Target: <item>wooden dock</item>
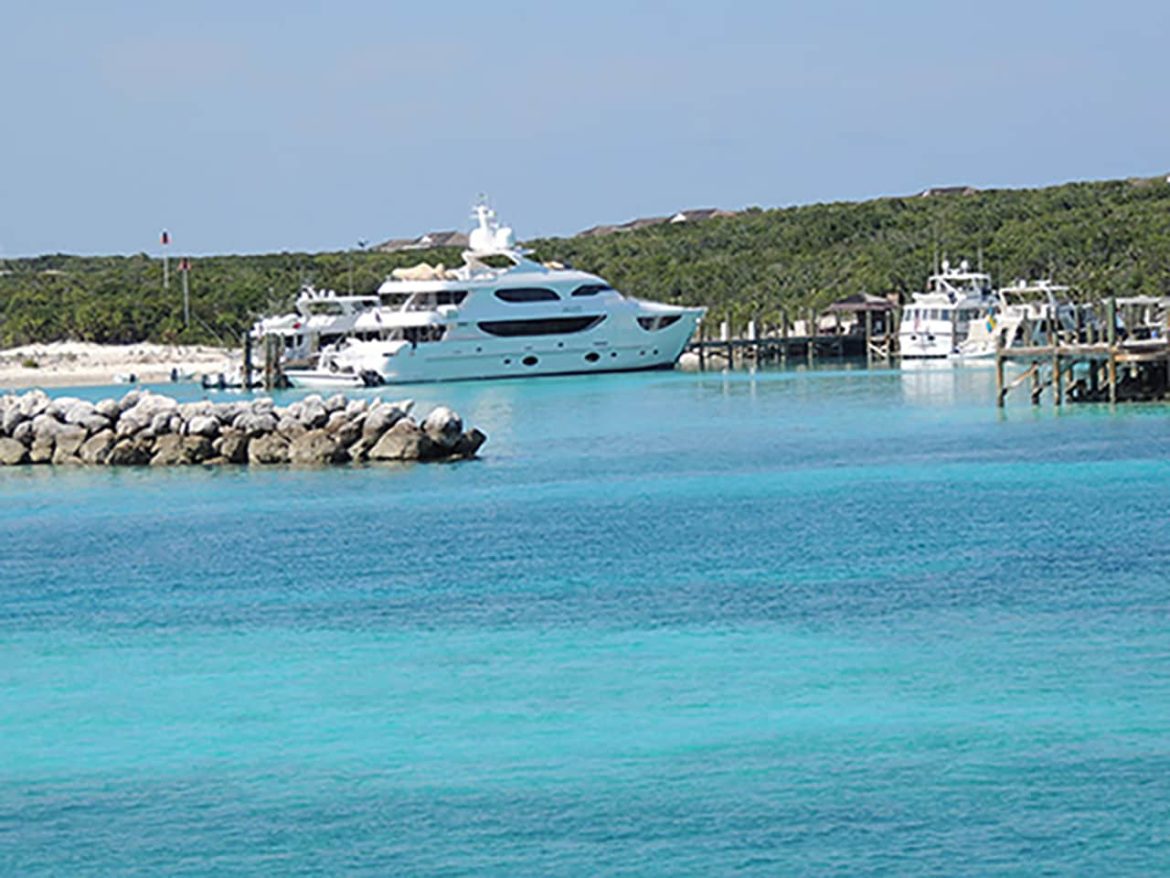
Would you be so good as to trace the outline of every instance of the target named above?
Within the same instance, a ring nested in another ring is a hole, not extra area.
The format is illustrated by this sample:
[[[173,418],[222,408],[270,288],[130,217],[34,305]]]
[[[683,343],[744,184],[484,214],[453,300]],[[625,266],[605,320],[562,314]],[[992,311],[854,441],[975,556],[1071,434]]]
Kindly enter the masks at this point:
[[[1119,402],[1165,400],[1170,393],[1170,326],[1156,326],[1135,320],[1112,298],[1094,306],[1105,315],[1104,326],[1083,325],[1072,331],[1048,330],[1048,344],[1017,347],[998,347],[995,354],[997,407],[1004,407],[1008,395],[1017,388],[1028,387],[1033,405],[1039,405],[1046,390],[1050,392],[1053,405],[1060,406],[1066,402]],[[1010,364],[1023,364],[1024,370],[1009,381],[1005,375]]]
[[[868,362],[890,360],[897,356],[896,319],[886,319],[875,329],[874,314],[868,313],[852,327],[842,322],[840,313],[836,314],[832,327],[823,327],[820,316],[811,311],[807,319],[794,325],[785,318],[775,326],[749,320],[744,334],[732,336],[726,323],[721,325],[718,338],[710,338],[706,324],[700,324],[698,337],[687,345],[686,350],[697,355],[701,369],[749,364],[786,364],[803,362],[810,365],[825,359],[865,358]]]

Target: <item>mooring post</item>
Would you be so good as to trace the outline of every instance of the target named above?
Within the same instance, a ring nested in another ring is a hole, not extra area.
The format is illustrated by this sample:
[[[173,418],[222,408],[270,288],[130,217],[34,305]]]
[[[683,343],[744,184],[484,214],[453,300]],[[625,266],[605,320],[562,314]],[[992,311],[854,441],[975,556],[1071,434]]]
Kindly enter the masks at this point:
[[[1042,386],[1040,372],[1040,362],[1033,359],[1031,368],[1032,396],[1032,405],[1039,405],[1042,392]]]
[[[251,388],[252,383],[251,379],[252,373],[252,340],[250,332],[244,332],[242,340],[243,355],[242,358],[242,380],[244,389],[247,390]]]
[[[815,340],[817,331],[815,311],[809,308],[806,326],[806,330],[808,342],[807,351],[807,359],[810,366],[813,364],[815,355]]]
[[[1053,383],[1053,399],[1055,407],[1061,407],[1063,400],[1063,379],[1060,354],[1058,352],[1058,348],[1054,347],[1052,363],[1053,375],[1052,379]]]
[[[1005,404],[1006,391],[1005,386],[1005,361],[1002,342],[1002,339],[997,338],[995,358],[996,366],[996,391],[997,407],[1003,408]]]
[[[872,341],[872,332],[873,328],[872,323],[872,312],[866,309],[865,314],[865,322],[864,326],[866,358],[867,367],[872,365],[873,358]]]
[[[1110,404],[1115,404],[1117,400],[1117,358],[1116,343],[1117,337],[1116,328],[1117,305],[1115,296],[1110,296],[1106,303],[1106,337],[1108,350],[1107,373],[1107,380]]]

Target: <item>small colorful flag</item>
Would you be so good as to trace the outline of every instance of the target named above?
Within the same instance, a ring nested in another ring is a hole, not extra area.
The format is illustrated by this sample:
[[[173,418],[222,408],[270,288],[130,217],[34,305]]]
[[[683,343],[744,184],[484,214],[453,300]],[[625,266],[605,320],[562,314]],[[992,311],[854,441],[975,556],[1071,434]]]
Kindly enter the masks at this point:
[[[168,231],[164,229],[161,233],[160,240],[162,245],[169,245],[170,241],[170,236]]]
[[[191,263],[190,259],[186,257],[180,258],[178,269],[182,272],[186,272],[190,271]]]

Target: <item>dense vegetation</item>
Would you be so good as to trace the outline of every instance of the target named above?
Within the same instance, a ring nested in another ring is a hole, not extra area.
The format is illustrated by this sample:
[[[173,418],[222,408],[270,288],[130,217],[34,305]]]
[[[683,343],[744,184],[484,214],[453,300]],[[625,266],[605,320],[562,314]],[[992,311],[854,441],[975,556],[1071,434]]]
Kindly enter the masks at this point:
[[[998,284],[1019,277],[1053,276],[1089,297],[1140,294],[1170,295],[1170,184],[1160,179],[1074,184],[1035,190],[1006,190],[747,211],[734,217],[586,238],[530,241],[540,258],[562,260],[604,276],[624,292],[646,298],[710,306],[715,317],[775,316],[783,308],[792,312],[861,291],[905,294],[920,288],[937,253],[976,260],[979,253]],[[194,327],[183,330],[179,277],[173,270],[170,291],[163,293],[161,261],[143,254],[129,257],[46,256],[0,262],[0,335],[2,346],[64,338],[110,342],[143,340],[232,341],[260,314],[288,307],[302,280],[341,290],[371,291],[395,267],[423,260],[458,264],[455,250],[388,254],[370,252],[207,257],[197,260],[189,277]]]

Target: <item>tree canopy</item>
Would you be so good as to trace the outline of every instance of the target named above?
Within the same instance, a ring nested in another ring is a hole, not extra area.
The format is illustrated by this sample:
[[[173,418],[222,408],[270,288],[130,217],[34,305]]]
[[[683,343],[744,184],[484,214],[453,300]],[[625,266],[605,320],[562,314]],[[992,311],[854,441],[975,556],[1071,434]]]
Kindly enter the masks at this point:
[[[921,288],[937,256],[981,260],[997,284],[1047,275],[1072,286],[1084,297],[1143,294],[1170,295],[1170,182],[1159,179],[1067,184],[1034,190],[1000,190],[744,211],[734,216],[689,223],[663,224],[601,236],[528,241],[540,259],[561,261],[598,274],[628,295],[710,307],[714,316],[737,320],[824,305],[855,292],[908,294]],[[393,268],[421,261],[459,264],[459,252],[449,249],[392,253],[364,252],[287,253],[196,258],[189,276],[193,326],[183,329],[181,283],[173,258],[170,290],[163,291],[161,258],[149,256],[84,257],[59,254],[0,261],[0,344],[9,345],[68,338],[102,342],[166,341],[235,342],[258,316],[289,308],[302,281],[340,290],[373,291]]]

